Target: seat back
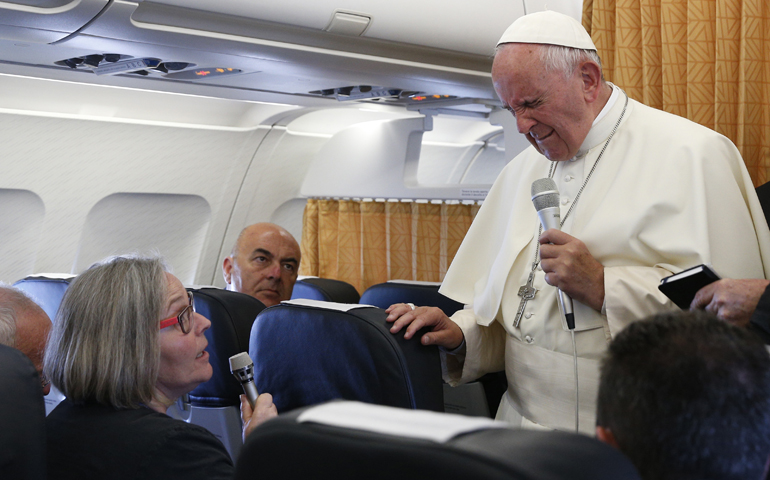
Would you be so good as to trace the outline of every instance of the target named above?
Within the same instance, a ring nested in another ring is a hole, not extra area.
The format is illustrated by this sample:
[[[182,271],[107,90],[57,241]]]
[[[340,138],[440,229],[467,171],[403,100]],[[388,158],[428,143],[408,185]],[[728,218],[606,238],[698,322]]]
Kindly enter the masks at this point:
[[[400,281],[396,280],[371,286],[362,294],[359,303],[367,305],[371,305],[386,309],[391,305],[397,303],[412,303],[418,306],[432,306],[440,308],[448,317],[463,308],[463,304],[453,300],[439,293],[440,283]]]
[[[464,307],[462,303],[453,300],[439,293],[440,283],[396,280],[375,285],[366,290],[361,297],[360,303],[379,307],[385,309],[389,306],[396,303],[412,303],[418,306],[439,307],[448,317]],[[459,413],[464,415],[494,417],[502,397],[507,387],[507,380],[504,372],[494,372],[484,376],[477,381],[467,383],[456,387],[444,385],[444,393],[445,411],[449,413]]]
[[[25,292],[44,310],[51,320],[54,321],[60,304],[65,293],[70,283],[75,277],[75,275],[65,274],[36,274],[24,278],[16,282],[13,286]]]
[[[39,376],[29,359],[19,351],[0,344],[0,420],[0,470],[3,479],[24,479],[37,480],[46,478],[46,434],[44,425],[45,411]]]
[[[294,286],[291,299],[307,299],[332,302],[341,303],[358,303],[360,296],[355,288],[350,284],[346,282],[338,280],[314,277],[306,277],[297,281]]]
[[[420,480],[427,478],[447,480],[500,480],[640,480],[639,476],[630,461],[616,449],[587,436],[557,431],[535,431],[510,428],[504,424],[487,419],[423,411],[414,411],[349,402],[333,402],[323,405],[297,410],[268,421],[251,433],[236,467],[236,480],[248,480],[258,478],[333,478],[337,480],[379,479]]]
[[[385,313],[382,309],[307,300],[298,300],[266,308],[257,318],[251,332],[249,353],[255,364],[255,379],[258,391],[271,393],[279,412],[340,398],[415,409],[443,410],[441,371],[438,349],[434,346],[424,346],[417,342],[404,340],[402,335],[393,335],[389,331]]]
[[[233,458],[237,458],[242,442],[242,434],[239,407],[240,403],[239,396],[243,391],[239,383],[230,372],[229,360],[231,356],[248,350],[248,344],[251,327],[259,312],[266,308],[260,301],[248,295],[216,288],[192,288],[195,311],[211,320],[211,327],[204,333],[208,341],[207,351],[213,372],[211,379],[195,388],[189,395],[189,404],[183,406],[182,419],[203,426],[208,429],[223,442]]]

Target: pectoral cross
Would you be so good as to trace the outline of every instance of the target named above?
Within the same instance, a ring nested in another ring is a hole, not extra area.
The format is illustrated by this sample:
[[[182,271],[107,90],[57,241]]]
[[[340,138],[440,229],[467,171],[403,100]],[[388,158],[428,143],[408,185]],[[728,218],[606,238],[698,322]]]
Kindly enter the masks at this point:
[[[530,273],[527,281],[525,285],[520,287],[517,295],[522,298],[520,305],[513,324],[514,327],[518,328],[527,303],[530,300],[534,299],[538,290],[533,285],[536,266]]]

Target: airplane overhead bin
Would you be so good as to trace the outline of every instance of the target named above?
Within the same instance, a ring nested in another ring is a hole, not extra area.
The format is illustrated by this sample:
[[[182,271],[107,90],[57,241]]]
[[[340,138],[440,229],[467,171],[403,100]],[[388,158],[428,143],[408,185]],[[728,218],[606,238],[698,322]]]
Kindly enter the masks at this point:
[[[510,22],[525,12],[543,8],[541,0],[483,0],[450,5],[438,0],[421,0],[418,4],[405,0],[287,0],[280,2],[246,2],[234,0],[169,0],[147,1],[105,0],[0,0],[0,73],[12,73],[31,66],[23,74],[52,79],[190,93],[249,100],[276,101],[310,106],[351,99],[348,90],[359,93],[361,101],[407,104],[418,95],[440,98],[496,100],[489,77],[494,43]],[[575,0],[551,0],[548,8],[565,10],[564,5],[581,3]],[[291,94],[293,101],[274,97]]]
[[[0,38],[8,40],[21,41],[35,43],[51,43],[59,41],[67,37],[86,25],[100,14],[103,9],[109,4],[108,0],[1,0],[0,5]]]

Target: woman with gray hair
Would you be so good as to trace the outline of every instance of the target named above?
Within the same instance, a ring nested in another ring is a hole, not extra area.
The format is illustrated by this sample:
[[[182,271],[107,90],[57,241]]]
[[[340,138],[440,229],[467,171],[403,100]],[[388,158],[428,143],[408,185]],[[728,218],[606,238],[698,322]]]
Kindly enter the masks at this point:
[[[208,344],[203,332],[210,327],[210,321],[192,310],[192,297],[177,278],[165,271],[161,259],[117,257],[89,269],[77,277],[68,288],[56,317],[44,360],[44,370],[51,380],[67,397],[46,419],[48,443],[48,470],[50,479],[167,479],[171,478],[206,479],[233,478],[233,464],[222,443],[205,428],[168,417],[165,412],[177,399],[211,377],[212,371],[205,348]],[[260,422],[277,414],[270,394],[259,396],[254,412],[244,399],[241,407],[245,436]]]

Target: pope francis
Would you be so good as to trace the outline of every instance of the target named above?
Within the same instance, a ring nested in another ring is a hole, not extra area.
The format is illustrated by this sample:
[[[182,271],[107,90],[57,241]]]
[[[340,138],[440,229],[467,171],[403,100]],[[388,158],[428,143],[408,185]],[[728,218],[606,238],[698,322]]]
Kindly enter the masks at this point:
[[[770,266],[770,233],[746,168],[735,146],[727,138],[707,128],[632,100],[623,90],[605,81],[593,41],[576,19],[549,10],[521,17],[510,26],[499,42],[491,73],[495,89],[505,107],[515,116],[518,130],[533,144],[508,164],[492,187],[446,275],[440,292],[467,305],[450,319],[436,308],[397,304],[388,309],[393,334],[404,329],[407,339],[425,325],[433,327],[420,341],[441,346],[446,380],[453,385],[469,381],[489,372],[505,370],[509,385],[498,410],[498,418],[524,427],[575,430],[593,434],[600,359],[612,337],[631,322],[656,313],[678,308],[656,289],[662,278],[701,263],[709,264],[724,278],[765,278]],[[534,180],[550,177],[558,185],[561,228],[543,231],[530,196]],[[558,288],[574,299],[575,329],[570,331],[558,308]]]

